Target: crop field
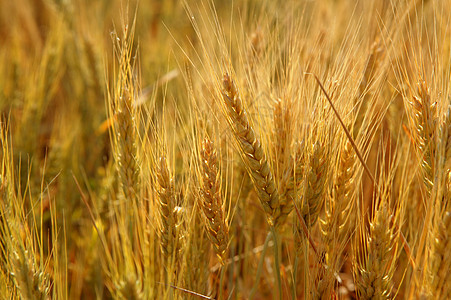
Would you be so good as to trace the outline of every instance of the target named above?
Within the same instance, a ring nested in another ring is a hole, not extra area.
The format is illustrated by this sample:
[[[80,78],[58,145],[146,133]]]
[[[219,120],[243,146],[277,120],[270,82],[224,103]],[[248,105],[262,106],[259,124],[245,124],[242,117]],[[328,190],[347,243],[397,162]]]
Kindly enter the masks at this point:
[[[0,299],[280,299],[451,299],[451,0],[17,0],[0,0]]]

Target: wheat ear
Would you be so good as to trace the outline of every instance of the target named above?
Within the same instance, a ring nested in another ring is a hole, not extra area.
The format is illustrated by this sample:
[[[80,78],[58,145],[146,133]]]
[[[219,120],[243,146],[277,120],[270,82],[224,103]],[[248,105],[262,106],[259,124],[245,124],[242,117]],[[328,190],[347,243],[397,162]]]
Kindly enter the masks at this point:
[[[278,225],[278,219],[280,215],[279,195],[277,189],[273,175],[259,140],[256,136],[254,131],[248,120],[247,115],[242,102],[235,85],[230,76],[226,73],[223,78],[223,96],[228,115],[228,119],[241,150],[250,175],[252,179],[262,205],[267,214],[270,225]]]
[[[352,196],[354,180],[354,167],[356,159],[355,153],[350,142],[346,141],[341,153],[339,163],[334,182],[332,193],[332,199],[327,206],[325,218],[321,222],[325,245],[329,247],[328,252],[329,253],[338,251],[333,245],[345,242],[350,229],[348,225],[351,223],[349,219],[352,206]]]
[[[432,280],[431,291],[436,299],[451,299],[451,277],[448,272],[451,268],[451,211],[444,212],[444,214],[438,225],[433,238],[431,264],[431,272]]]
[[[380,65],[384,58],[385,50],[381,44],[381,42],[378,38],[371,46],[361,81],[359,85],[359,96],[357,99],[362,101],[358,106],[355,122],[353,128],[353,133],[354,139],[358,135],[364,125],[364,121],[368,108],[370,100],[370,97],[367,92],[373,84],[375,77]]]
[[[176,204],[175,189],[173,179],[170,174],[168,166],[165,157],[161,157],[159,160],[159,165],[157,171],[158,193],[160,205],[161,226],[160,231],[161,249],[165,258],[171,258],[175,256],[180,247],[178,228],[177,211]]]
[[[443,131],[444,137],[443,135],[443,139],[445,142],[445,170],[450,170],[451,168],[451,105],[449,105],[446,114],[445,118],[442,124]]]
[[[141,280],[137,279],[135,274],[131,273],[130,273],[125,276],[127,276],[125,280],[120,281],[120,282],[116,287],[120,296],[120,299],[134,300],[138,300],[145,299],[142,285]]]
[[[441,125],[442,138],[441,139],[444,143],[444,153],[443,157],[444,165],[443,172],[444,170],[444,199],[451,199],[451,105],[449,105],[444,119]]]
[[[307,226],[310,228],[316,223],[320,212],[324,204],[324,194],[328,169],[328,154],[324,146],[325,145],[318,141],[313,145],[313,149],[305,175],[303,196],[301,210],[302,216],[305,221]]]
[[[225,257],[228,246],[228,227],[225,218],[223,203],[219,187],[220,181],[216,151],[214,149],[212,143],[209,138],[205,138],[202,144],[201,152],[202,166],[202,187],[201,191],[202,199],[202,207],[206,220],[206,229],[210,240],[216,253],[223,264]]]
[[[132,104],[132,96],[129,91],[125,88],[123,95],[118,101],[118,107],[116,124],[117,130],[117,144],[119,148],[117,169],[119,174],[120,182],[125,198],[130,201],[136,198],[138,190],[138,164],[136,160],[137,158],[137,148],[135,142],[135,129],[134,112]]]
[[[417,84],[417,96],[414,96],[411,104],[413,109],[414,117],[413,121],[417,147],[421,156],[423,173],[424,179],[424,183],[427,189],[428,193],[430,193],[434,184],[435,163],[436,143],[436,127],[437,123],[436,110],[436,104],[432,103],[428,87],[426,82],[423,80]]]
[[[37,254],[33,246],[28,243],[33,238],[29,236],[29,231],[26,223],[21,222],[17,217],[21,214],[16,209],[14,201],[21,201],[16,195],[12,186],[9,182],[10,180],[2,176],[0,184],[0,252],[2,255],[0,270],[1,274],[9,270],[7,279],[0,284],[10,286],[10,279],[20,295],[20,299],[31,300],[37,299],[44,300],[50,299],[51,289],[51,277],[44,268],[44,264],[38,264],[36,260]],[[5,141],[2,130],[1,140],[3,144],[2,155],[9,155],[9,153],[4,154],[9,141]],[[12,293],[10,298],[15,298]]]
[[[358,293],[360,299],[391,299],[391,294],[393,287],[392,279],[395,268],[393,253],[396,241],[392,223],[393,216],[389,210],[388,204],[384,202],[376,212],[374,217],[370,224],[369,233],[364,233],[362,242],[363,244],[363,251],[362,256],[357,255],[355,268],[356,276],[355,280]]]
[[[302,177],[300,173],[300,162],[299,160],[301,156],[297,153],[294,159],[290,152],[292,137],[292,109],[291,102],[278,99],[274,106],[273,118],[274,120],[274,126],[272,134],[273,138],[273,154],[275,158],[274,175],[278,184],[278,188],[280,195],[280,222],[283,222],[288,216],[293,209],[295,197],[295,188],[299,187],[299,182]]]
[[[34,259],[31,254],[20,245],[11,253],[11,262],[15,284],[18,289],[21,299],[30,300],[38,299],[42,300],[50,299],[49,295],[50,293],[50,283],[48,274],[37,269]]]
[[[324,245],[326,265],[329,266],[317,274],[320,276],[316,285],[316,296],[321,299],[330,296],[330,290],[333,286],[334,276],[340,267],[342,253],[346,245],[351,231],[350,225],[353,221],[349,219],[352,217],[351,209],[353,205],[354,167],[356,156],[351,144],[349,141],[345,141],[344,146],[341,152],[331,195],[326,203],[325,215],[324,219],[320,219],[323,245]]]
[[[321,143],[318,140],[313,146],[313,150],[308,159],[307,165],[303,166],[299,165],[299,171],[303,173],[304,177],[302,181],[303,185],[301,193],[301,200],[295,199],[296,203],[300,202],[299,209],[299,214],[294,216],[294,223],[293,230],[295,242],[295,247],[298,255],[302,252],[304,239],[306,232],[304,231],[313,227],[317,220],[324,203],[324,191],[325,191],[328,163],[327,153]],[[301,221],[305,224],[304,229]]]

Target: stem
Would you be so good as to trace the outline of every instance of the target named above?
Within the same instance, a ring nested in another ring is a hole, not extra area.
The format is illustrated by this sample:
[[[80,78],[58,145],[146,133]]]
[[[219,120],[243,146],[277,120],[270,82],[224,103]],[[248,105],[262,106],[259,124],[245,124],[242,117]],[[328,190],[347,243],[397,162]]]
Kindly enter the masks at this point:
[[[223,299],[223,289],[222,289],[224,278],[226,266],[222,266],[221,269],[220,275],[219,290],[219,296],[218,298],[219,300]]]
[[[282,288],[280,272],[280,264],[279,245],[279,241],[277,232],[274,226],[271,226],[271,232],[273,237],[274,243],[274,255],[275,267],[275,271],[277,283],[279,294],[279,299],[282,300]]]
[[[304,284],[304,297],[307,297],[309,294],[310,287],[309,274],[309,264],[308,249],[309,251],[308,243],[303,238],[302,247],[304,248],[303,255],[303,265],[307,271],[303,272],[304,278],[303,280]]]
[[[293,289],[292,295],[292,299],[295,300],[296,300],[297,284],[297,278],[298,260],[298,255],[295,255],[295,257],[293,269],[293,276],[292,291]]]
[[[257,290],[259,284],[262,271],[263,268],[264,258],[269,245],[269,242],[271,238],[271,232],[269,232],[266,238],[264,245],[258,265],[255,283],[254,284],[250,293],[249,299],[252,300],[254,297]]]

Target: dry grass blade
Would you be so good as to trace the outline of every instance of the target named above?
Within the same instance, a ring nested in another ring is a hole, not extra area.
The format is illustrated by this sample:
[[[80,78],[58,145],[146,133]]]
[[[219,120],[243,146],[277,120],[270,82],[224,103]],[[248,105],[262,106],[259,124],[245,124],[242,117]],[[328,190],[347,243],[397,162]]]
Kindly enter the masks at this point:
[[[178,290],[190,295],[192,295],[199,298],[204,299],[214,300],[214,298],[198,293],[197,293],[193,291],[172,285],[168,285],[172,288],[176,290]],[[162,284],[164,283],[159,283]]]
[[[314,241],[309,232],[309,229],[302,216],[300,211],[295,202],[294,207],[299,224],[300,228],[298,227],[295,228],[295,235],[298,236],[298,239],[301,239],[300,235],[304,234],[318,259],[321,259],[320,254],[317,249],[317,247]],[[298,249],[302,248],[301,247],[298,243],[297,248]]]
[[[377,183],[373,175],[369,169],[362,156],[355,142],[346,126],[342,120],[331,99],[324,87],[319,79],[316,75],[313,75],[315,78],[322,91],[325,95],[333,111],[340,123],[345,133],[355,152],[366,172],[375,186],[377,186]]]

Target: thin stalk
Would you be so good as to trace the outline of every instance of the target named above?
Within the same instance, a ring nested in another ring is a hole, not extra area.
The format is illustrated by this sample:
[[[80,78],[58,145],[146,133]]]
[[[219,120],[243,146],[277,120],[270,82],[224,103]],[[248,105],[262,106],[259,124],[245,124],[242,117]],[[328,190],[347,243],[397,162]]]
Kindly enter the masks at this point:
[[[277,283],[279,294],[279,299],[282,300],[282,288],[280,272],[280,262],[279,247],[279,243],[278,234],[274,226],[271,226],[271,232],[273,237],[274,243],[274,253],[275,267],[275,271]]]
[[[219,288],[219,295],[218,299],[220,300],[223,299],[223,292],[222,285],[223,287],[224,278],[226,267],[225,265],[221,267],[220,277]]]
[[[310,289],[309,272],[309,267],[308,269],[309,263],[309,258],[308,254],[309,250],[308,243],[305,239],[302,242],[302,246],[304,250],[303,253],[303,264],[305,268],[305,270],[303,273],[304,278],[303,279],[303,285],[304,289],[303,291],[304,297],[307,297],[309,294]]]
[[[235,262],[233,259],[230,264],[229,273],[229,279],[228,286],[233,286],[237,285],[237,279],[238,281],[237,277],[234,282],[234,275],[233,277],[235,266]],[[235,247],[231,247],[231,251],[230,253],[231,257],[234,257],[235,253]],[[232,292],[229,296],[229,298],[230,300],[233,294]],[[235,296],[235,299],[237,299],[237,296]]]
[[[254,284],[250,293],[249,299],[251,300],[253,299],[258,288],[259,283],[262,272],[264,260],[265,255],[269,245],[269,241],[271,240],[271,236],[272,236],[271,232],[269,232],[266,238],[264,245],[258,265],[255,283]]]
[[[296,296],[297,288],[296,290],[297,284],[297,272],[299,260],[298,262],[298,257],[296,254],[294,260],[293,272],[293,276],[292,291],[293,289],[292,296],[292,300],[296,300]]]

